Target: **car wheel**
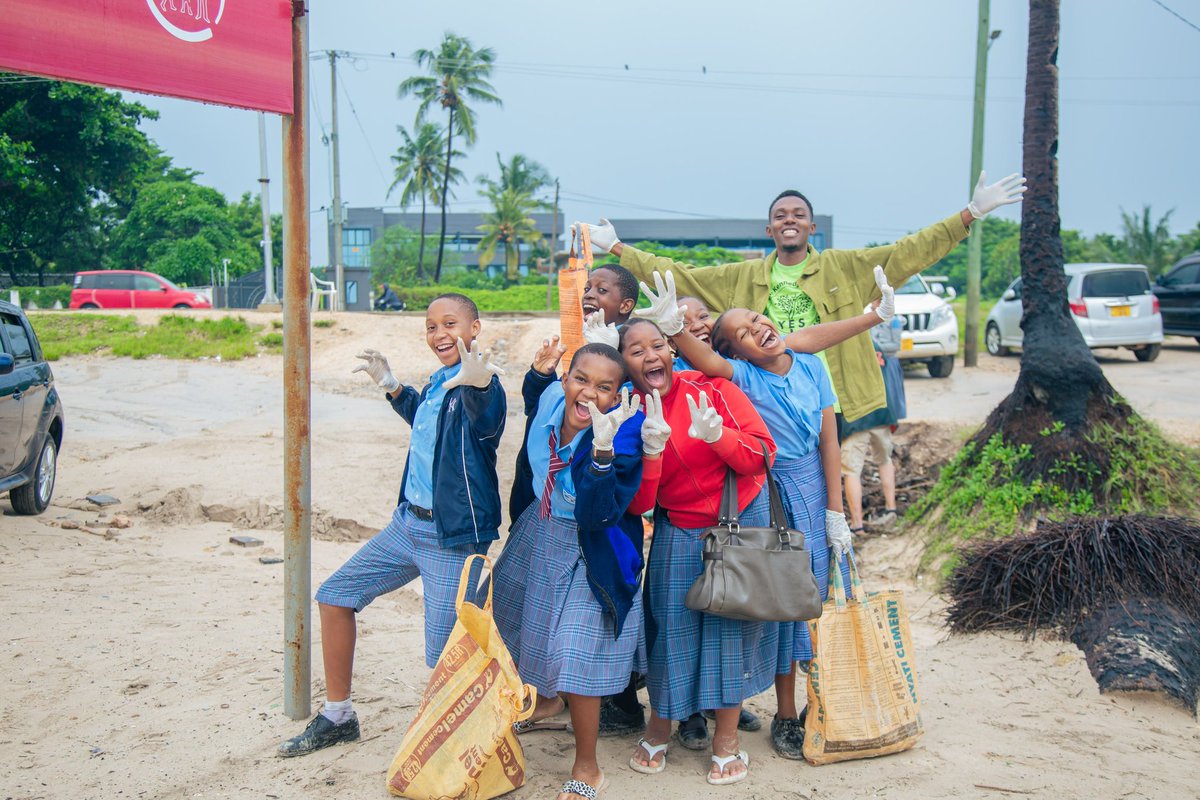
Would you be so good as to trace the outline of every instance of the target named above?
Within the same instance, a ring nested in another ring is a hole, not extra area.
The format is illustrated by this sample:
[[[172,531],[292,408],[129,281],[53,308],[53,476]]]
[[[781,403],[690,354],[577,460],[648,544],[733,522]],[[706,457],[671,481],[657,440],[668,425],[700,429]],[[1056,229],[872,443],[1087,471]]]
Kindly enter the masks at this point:
[[[173,306],[174,309],[191,309],[192,307],[185,303],[179,303]]]
[[[10,491],[10,500],[15,512],[22,515],[34,515],[42,513],[49,505],[53,492],[56,478],[57,458],[57,446],[53,437],[47,433],[31,482]]]
[[[928,370],[931,377],[938,378],[944,378],[950,375],[954,366],[954,356],[942,356],[931,359],[928,363]]]
[[[1194,338],[1199,346],[1200,344],[1200,336],[1198,336]]]
[[[1150,344],[1134,351],[1135,356],[1139,362],[1152,362],[1157,358],[1161,350],[1161,344]]]
[[[1001,344],[1001,336],[998,327],[995,323],[989,323],[985,332],[985,345],[989,354],[993,356],[1005,356],[1009,355],[1010,351],[1008,347]]]
[[[88,310],[93,309],[97,309],[100,307],[94,303],[85,303],[80,306],[81,309],[86,309]]]

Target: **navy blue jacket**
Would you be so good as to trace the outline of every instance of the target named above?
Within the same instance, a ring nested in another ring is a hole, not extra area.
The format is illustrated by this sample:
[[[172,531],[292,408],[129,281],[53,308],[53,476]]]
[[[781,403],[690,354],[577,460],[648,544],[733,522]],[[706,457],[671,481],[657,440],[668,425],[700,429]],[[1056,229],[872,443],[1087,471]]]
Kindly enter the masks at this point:
[[[642,555],[644,530],[641,517],[627,511],[641,484],[642,460],[640,429],[645,416],[640,412],[619,429],[614,441],[614,460],[608,469],[599,468],[591,458],[593,434],[590,428],[584,431],[570,465],[576,495],[575,516],[580,551],[584,560],[589,587],[602,609],[614,619],[615,634],[618,638],[639,587],[639,579],[644,566]],[[530,370],[522,384],[527,418],[525,441],[518,457],[517,476],[510,501],[515,519],[535,498],[527,453],[529,427],[537,411],[540,395],[558,379]]]
[[[447,392],[440,409],[433,465],[433,517],[443,548],[469,543],[481,544],[497,540],[501,511],[496,464],[496,452],[506,419],[506,396],[497,376],[493,376],[487,389],[458,385]],[[389,399],[393,408],[411,425],[418,406],[425,398],[430,388],[428,383],[419,394],[407,385],[397,397]],[[409,466],[407,459],[398,500],[403,501]]]

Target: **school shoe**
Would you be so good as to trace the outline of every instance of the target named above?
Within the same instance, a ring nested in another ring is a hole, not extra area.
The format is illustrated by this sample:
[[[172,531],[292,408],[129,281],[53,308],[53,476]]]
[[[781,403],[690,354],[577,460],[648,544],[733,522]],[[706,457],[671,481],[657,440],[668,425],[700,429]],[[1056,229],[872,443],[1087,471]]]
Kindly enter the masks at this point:
[[[615,736],[641,732],[645,730],[646,725],[643,705],[639,703],[636,712],[625,711],[618,706],[609,698],[605,697],[601,701],[598,735],[603,736]]]
[[[778,717],[773,718],[771,726],[771,738],[774,749],[782,756],[789,759],[798,760],[803,760],[804,725],[803,716],[800,718],[782,719]]]
[[[711,737],[708,731],[707,721],[704,715],[698,713],[693,715],[679,724],[677,735],[682,746],[690,750],[703,750],[708,748],[711,742]]]
[[[744,707],[740,711],[738,723],[738,730],[745,732],[753,732],[761,729],[762,723],[759,717]],[[711,710],[705,710],[703,713],[706,718],[711,720],[715,720],[715,712]]]
[[[301,734],[282,743],[277,750],[277,757],[292,757],[305,755],[336,744],[358,740],[360,736],[360,729],[356,714],[352,713],[350,718],[341,724],[336,724],[319,712]]]

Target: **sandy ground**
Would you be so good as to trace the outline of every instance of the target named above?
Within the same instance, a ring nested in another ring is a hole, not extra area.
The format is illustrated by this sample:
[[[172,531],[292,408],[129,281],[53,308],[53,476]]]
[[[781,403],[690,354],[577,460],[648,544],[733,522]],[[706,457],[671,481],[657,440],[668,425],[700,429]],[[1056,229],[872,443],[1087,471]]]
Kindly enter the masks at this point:
[[[282,553],[280,502],[282,485],[281,359],[273,356],[235,363],[116,360],[90,357],[66,359],[54,367],[68,418],[54,506],[39,518],[19,518],[0,503],[0,601],[4,602],[0,758],[6,777],[3,798],[272,798],[385,797],[384,776],[429,674],[421,660],[421,600],[412,587],[382,598],[361,615],[355,691],[364,740],[286,762],[273,757],[275,745],[303,727],[282,714],[282,565],[260,563],[259,556]],[[886,758],[817,768],[775,757],[765,732],[742,735],[752,759],[751,779],[735,787],[708,787],[703,780],[706,756],[674,748],[665,774],[643,777],[624,766],[634,740],[602,740],[601,756],[612,783],[608,796],[843,798],[1040,797],[1073,798],[1180,798],[1200,796],[1200,727],[1191,715],[1152,697],[1100,696],[1079,651],[1068,643],[991,635],[948,638],[942,626],[943,601],[911,580],[911,540],[896,537],[866,541],[860,553],[868,586],[906,588],[916,641],[926,734],[914,751]],[[409,432],[363,375],[349,375],[357,349],[371,345],[387,353],[400,380],[418,383],[437,365],[423,342],[421,320],[405,316],[341,315],[333,328],[314,330],[312,481],[314,586],[355,550],[359,538],[385,523],[396,498]],[[1200,441],[1194,398],[1200,390],[1200,347],[1173,339],[1156,364],[1138,364],[1128,352],[1102,359],[1108,377],[1140,409],[1181,439]],[[911,417],[965,428],[976,425],[1012,385],[1018,361],[985,357],[983,368],[934,381],[917,370],[907,379]],[[510,420],[499,460],[509,476],[521,429],[517,393],[522,368],[553,321],[531,317],[486,320],[484,337],[509,366]],[[550,797],[569,771],[571,740],[566,734],[540,733],[526,738],[529,784],[512,797]],[[102,490],[123,501],[103,517],[80,498]],[[318,626],[313,633],[313,709],[323,695]],[[241,533],[263,538],[263,547],[241,548],[228,541]],[[765,717],[772,713],[773,697],[761,695],[749,705]],[[128,514],[133,527],[105,533],[115,513]],[[60,528],[69,519],[85,529]]]

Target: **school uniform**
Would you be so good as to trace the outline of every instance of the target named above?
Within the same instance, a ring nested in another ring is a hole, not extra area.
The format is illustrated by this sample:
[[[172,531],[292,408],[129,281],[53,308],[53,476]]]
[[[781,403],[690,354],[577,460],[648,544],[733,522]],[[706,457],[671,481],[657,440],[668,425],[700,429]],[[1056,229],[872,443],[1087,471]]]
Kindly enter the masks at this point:
[[[614,441],[614,459],[600,464],[592,456],[593,433],[589,425],[566,443],[558,440],[567,403],[559,382],[538,381],[536,374],[523,388],[541,393],[527,429],[526,460],[530,468],[530,501],[513,526],[504,549],[493,570],[494,617],[523,680],[535,686],[543,697],[565,692],[590,696],[605,696],[623,689],[632,670],[644,668],[641,648],[642,606],[640,593],[642,532],[640,519],[626,510],[641,481],[640,425],[645,416],[640,414],[623,424]]]
[[[447,390],[444,383],[459,372],[460,364],[439,369],[420,393],[408,386],[390,403],[413,428],[398,504],[389,523],[322,584],[316,595],[317,602],[361,611],[376,598],[421,577],[425,607],[425,660],[433,668],[456,622],[455,601],[463,562],[471,555],[484,553],[497,537],[501,516],[495,453],[506,419],[505,390],[494,375],[485,390],[463,385]]]
[[[826,539],[825,517],[828,495],[819,449],[823,409],[834,404],[835,394],[826,369],[816,356],[789,351],[793,363],[786,375],[779,375],[739,359],[727,360],[733,369],[732,382],[743,390],[762,416],[778,447],[773,472],[791,525],[805,534],[805,547],[812,557],[812,570],[823,600],[827,598],[831,552]],[[779,674],[790,674],[794,660],[811,661],[814,652],[806,623],[781,623],[779,658],[777,668]],[[845,585],[850,586],[848,558],[841,565]]]
[[[647,684],[652,708],[661,718],[682,720],[703,709],[734,707],[772,686],[776,669],[779,623],[738,621],[690,610],[685,606],[685,594],[702,571],[703,530],[716,524],[726,469],[732,467],[737,476],[740,525],[768,525],[769,503],[764,487],[763,442],[771,454],[776,446],[764,422],[744,394],[728,381],[687,371],[675,374],[670,390],[662,396],[664,417],[673,432],[661,457],[644,463],[642,486],[630,509],[637,514],[656,504],[654,540],[647,569]],[[690,420],[687,396],[697,400],[703,391],[729,430],[712,445],[686,435]]]

